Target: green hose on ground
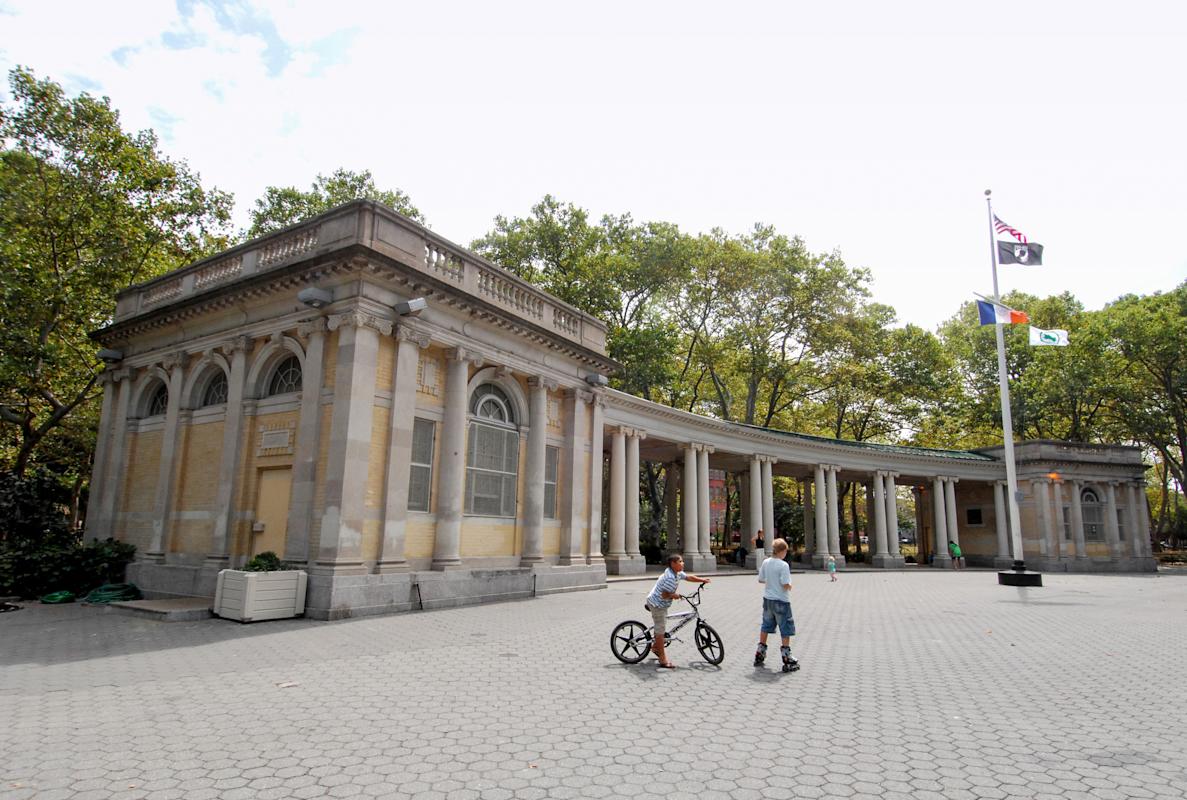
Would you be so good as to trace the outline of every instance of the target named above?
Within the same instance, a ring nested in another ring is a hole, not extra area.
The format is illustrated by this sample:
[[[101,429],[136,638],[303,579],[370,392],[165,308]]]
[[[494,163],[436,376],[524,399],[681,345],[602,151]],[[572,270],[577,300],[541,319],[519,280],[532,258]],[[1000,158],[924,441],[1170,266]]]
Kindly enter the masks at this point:
[[[84,602],[94,604],[105,604],[113,602],[142,599],[143,595],[135,584],[105,584],[93,590],[84,597]]]
[[[74,593],[68,590],[62,590],[60,591],[52,592],[45,595],[40,598],[40,602],[44,604],[61,604],[74,602],[75,598]]]

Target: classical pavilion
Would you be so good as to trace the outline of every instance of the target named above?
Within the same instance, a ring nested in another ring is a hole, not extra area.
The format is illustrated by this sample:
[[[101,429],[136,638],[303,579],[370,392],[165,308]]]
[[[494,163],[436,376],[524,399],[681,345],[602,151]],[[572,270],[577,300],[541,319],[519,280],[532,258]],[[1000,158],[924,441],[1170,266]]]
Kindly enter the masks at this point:
[[[669,541],[678,543],[692,572],[712,567],[708,473],[717,469],[740,476],[743,531],[774,530],[772,480],[776,475],[801,482],[808,565],[819,567],[831,556],[845,563],[838,521],[838,485],[864,484],[873,568],[901,567],[898,503],[913,493],[921,564],[949,566],[947,542],[958,541],[971,565],[1006,566],[1013,561],[1001,450],[960,451],[856,443],[731,423],[674,409],[606,388],[617,366],[606,354],[606,325],[382,205],[359,200],[131,288],[119,296],[112,324],[94,333],[108,362],[86,530],[88,538],[116,537],[138,547],[128,575],[149,596],[213,596],[218,570],[240,566],[254,554],[271,550],[309,573],[308,616],[335,618],[604,587],[607,574],[635,574],[646,568],[639,546],[640,463],[663,462],[677,479],[665,481]],[[1029,568],[1060,571],[1152,571],[1142,456],[1138,448],[1035,441],[1016,447],[1023,554]]]

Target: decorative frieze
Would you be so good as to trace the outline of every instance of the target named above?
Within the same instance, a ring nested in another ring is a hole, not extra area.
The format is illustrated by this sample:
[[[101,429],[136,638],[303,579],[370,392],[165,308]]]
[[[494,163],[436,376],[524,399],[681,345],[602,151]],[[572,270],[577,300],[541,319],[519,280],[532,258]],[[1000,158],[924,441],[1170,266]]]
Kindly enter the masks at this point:
[[[389,320],[385,320],[357,309],[340,314],[331,315],[328,319],[328,329],[333,332],[344,326],[365,327],[371,328],[384,335],[391,335],[393,328],[393,323]]]
[[[325,317],[317,317],[311,319],[305,320],[299,323],[297,329],[298,337],[306,342],[313,333],[324,332],[329,328]]]
[[[179,296],[182,291],[182,279],[179,277],[156,284],[147,289],[143,296],[143,305],[147,307],[171,300]]]

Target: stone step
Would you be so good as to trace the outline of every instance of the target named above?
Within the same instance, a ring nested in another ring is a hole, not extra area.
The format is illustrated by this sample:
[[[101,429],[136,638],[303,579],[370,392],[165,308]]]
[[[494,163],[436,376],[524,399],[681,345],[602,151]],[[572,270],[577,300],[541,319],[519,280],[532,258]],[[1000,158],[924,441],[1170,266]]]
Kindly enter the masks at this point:
[[[178,597],[162,599],[149,599],[112,602],[108,607],[114,612],[154,619],[164,622],[175,622],[200,620],[212,617],[213,598],[203,597]]]

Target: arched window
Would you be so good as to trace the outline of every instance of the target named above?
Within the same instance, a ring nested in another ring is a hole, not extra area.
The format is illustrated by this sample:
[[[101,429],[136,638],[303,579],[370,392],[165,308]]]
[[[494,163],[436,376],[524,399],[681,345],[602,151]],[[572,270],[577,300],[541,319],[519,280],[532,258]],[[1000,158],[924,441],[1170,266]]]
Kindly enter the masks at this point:
[[[514,517],[516,512],[516,500],[519,436],[513,403],[503,390],[492,384],[482,384],[474,391],[470,405],[471,420],[467,445],[467,474],[466,513],[481,516]]]
[[[206,407],[220,405],[226,403],[228,394],[228,382],[225,374],[219,371],[208,383],[203,393],[201,403],[201,407]]]
[[[146,416],[150,417],[163,415],[167,412],[169,394],[168,388],[164,383],[160,383],[154,391],[148,404]]]
[[[1104,540],[1103,509],[1098,495],[1094,489],[1086,488],[1081,491],[1081,500],[1085,539],[1089,541],[1100,541]]]
[[[302,388],[302,369],[299,359],[295,356],[290,356],[278,365],[274,371],[268,385],[267,396],[299,392]]]

